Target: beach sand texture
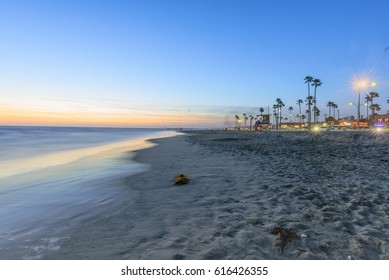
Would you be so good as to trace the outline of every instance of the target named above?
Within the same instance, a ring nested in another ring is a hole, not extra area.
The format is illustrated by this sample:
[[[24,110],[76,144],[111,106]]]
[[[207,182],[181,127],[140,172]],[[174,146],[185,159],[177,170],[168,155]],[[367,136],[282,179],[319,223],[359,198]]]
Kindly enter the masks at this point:
[[[154,140],[159,146],[138,152],[135,160],[152,165],[149,171],[126,178],[122,186],[135,190],[138,194],[133,203],[126,202],[126,197],[116,204],[111,204],[103,214],[89,219],[79,226],[64,233],[67,237],[60,245],[60,249],[47,253],[44,259],[371,259],[389,259],[389,135],[374,135],[369,132],[326,132],[316,135],[306,132],[197,131],[171,138]],[[288,241],[281,253],[280,239],[271,232],[276,226],[290,229],[296,236],[295,241]],[[175,176],[182,173],[189,175],[189,184],[178,186],[173,185]]]

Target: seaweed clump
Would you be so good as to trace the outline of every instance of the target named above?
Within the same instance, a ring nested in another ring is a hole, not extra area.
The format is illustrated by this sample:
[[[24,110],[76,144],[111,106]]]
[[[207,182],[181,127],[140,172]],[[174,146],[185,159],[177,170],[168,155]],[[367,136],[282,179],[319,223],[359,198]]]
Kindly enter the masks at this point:
[[[253,223],[254,226],[257,226],[262,225],[260,226],[265,225],[258,219],[256,219]]]
[[[271,232],[273,235],[277,235],[277,237],[280,241],[280,243],[278,244],[280,248],[280,254],[282,254],[288,242],[296,241],[297,237],[292,231],[287,228],[279,227],[274,227]]]
[[[186,176],[188,175],[182,174],[178,175],[175,178],[175,183],[173,184],[178,185],[183,185],[188,183],[189,182],[189,178]]]

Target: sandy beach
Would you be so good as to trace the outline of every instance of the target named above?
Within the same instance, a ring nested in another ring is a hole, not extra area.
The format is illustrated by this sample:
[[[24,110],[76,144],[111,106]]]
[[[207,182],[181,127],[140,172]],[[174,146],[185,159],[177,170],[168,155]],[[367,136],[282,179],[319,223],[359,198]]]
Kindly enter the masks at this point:
[[[315,135],[305,132],[196,131],[170,138],[151,140],[159,145],[149,149],[138,151],[135,160],[150,165],[150,171],[126,177],[120,184],[124,190],[121,198],[106,205],[80,224],[61,233],[63,238],[57,249],[45,254],[42,259],[268,259],[389,259],[389,135],[374,135],[370,132],[325,132]],[[273,230],[278,227],[287,229],[294,235],[282,245],[280,238]],[[190,178],[188,185],[174,186],[174,177],[182,172]],[[127,195],[126,189],[137,195]]]

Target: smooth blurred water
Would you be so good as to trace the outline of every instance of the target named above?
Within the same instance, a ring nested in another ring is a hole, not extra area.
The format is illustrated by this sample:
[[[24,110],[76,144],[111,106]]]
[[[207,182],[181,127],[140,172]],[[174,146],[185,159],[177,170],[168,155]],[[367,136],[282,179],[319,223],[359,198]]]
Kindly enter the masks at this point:
[[[111,151],[121,149],[132,150],[141,149],[145,139],[155,137],[163,137],[172,133],[171,131],[164,131],[153,129],[106,128],[38,127],[0,127],[0,179],[3,178],[53,166],[66,164],[80,159],[86,157],[95,155],[104,151]]]
[[[146,139],[174,136],[176,132],[163,130],[151,129],[99,128],[37,127],[0,127],[0,259],[29,259],[40,258],[45,251],[59,248],[57,242],[69,236],[61,236],[62,230],[80,222],[92,213],[117,202],[125,194],[127,202],[135,198],[137,194],[131,190],[131,186],[125,184],[123,179],[136,173],[146,171],[149,166],[132,161],[133,151],[154,146]]]
[[[38,155],[39,156],[54,152],[70,150],[100,145],[110,143],[133,139],[144,136],[151,135],[162,131],[158,129],[118,128],[71,127],[36,127],[14,126],[0,126],[0,160],[27,158]]]

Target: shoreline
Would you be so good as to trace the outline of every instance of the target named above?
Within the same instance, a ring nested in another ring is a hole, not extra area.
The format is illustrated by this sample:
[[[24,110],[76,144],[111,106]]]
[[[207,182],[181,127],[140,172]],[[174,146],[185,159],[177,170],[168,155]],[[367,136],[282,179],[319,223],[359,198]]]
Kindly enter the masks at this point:
[[[121,185],[139,193],[133,203],[126,203],[126,197],[108,207],[103,215],[94,217],[69,232],[70,239],[64,241],[59,249],[44,255],[45,259],[282,259],[389,259],[389,216],[388,173],[376,171],[388,164],[388,137],[373,137],[368,134],[328,133],[315,137],[308,133],[246,133],[226,131],[190,131],[189,135],[180,135],[170,138],[150,140],[158,146],[136,152],[135,161],[151,165],[151,170],[125,178]],[[292,242],[287,242],[281,254],[279,239],[271,232],[277,227],[289,228],[297,238]],[[184,172],[190,179],[189,185],[173,186],[174,176]]]
[[[123,187],[123,178],[149,169],[147,165],[138,163],[133,160],[133,151],[153,147],[153,143],[146,141],[152,137],[167,137],[176,133],[157,132],[145,137],[135,137],[131,140],[111,143],[79,150],[79,149],[56,153],[51,155],[52,161],[48,161],[45,155],[35,160],[46,167],[33,164],[34,170],[22,169],[23,173],[3,178],[0,178],[1,187],[0,208],[1,223],[0,236],[0,259],[39,259],[48,251],[56,251],[62,242],[69,239],[73,229],[77,228],[82,222],[90,220],[94,217],[111,211],[112,207],[120,203],[122,197],[127,197],[127,202],[135,200],[137,193],[129,188]],[[73,160],[64,164],[58,164],[63,158],[55,159],[59,155],[65,154],[74,155]],[[15,163],[13,167],[21,166]]]

